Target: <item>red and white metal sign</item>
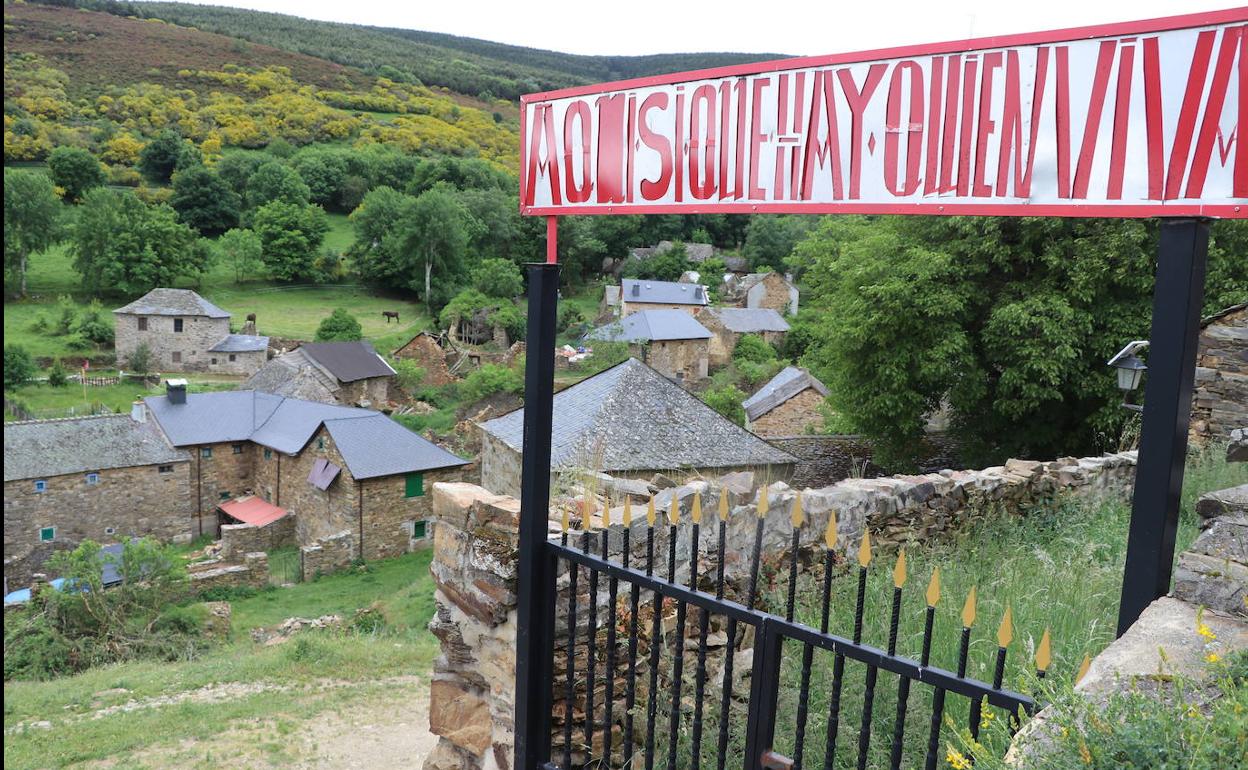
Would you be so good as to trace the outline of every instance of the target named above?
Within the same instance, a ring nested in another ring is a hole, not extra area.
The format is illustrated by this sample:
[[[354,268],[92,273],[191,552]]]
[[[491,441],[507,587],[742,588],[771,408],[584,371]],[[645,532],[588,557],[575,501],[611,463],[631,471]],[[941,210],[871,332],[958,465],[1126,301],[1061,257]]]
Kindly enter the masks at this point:
[[[525,214],[726,213],[890,213],[1141,217],[1195,215],[1248,217],[1248,27],[1248,7],[1179,17],[1042,33],[754,64],[561,90],[522,97],[521,206]]]

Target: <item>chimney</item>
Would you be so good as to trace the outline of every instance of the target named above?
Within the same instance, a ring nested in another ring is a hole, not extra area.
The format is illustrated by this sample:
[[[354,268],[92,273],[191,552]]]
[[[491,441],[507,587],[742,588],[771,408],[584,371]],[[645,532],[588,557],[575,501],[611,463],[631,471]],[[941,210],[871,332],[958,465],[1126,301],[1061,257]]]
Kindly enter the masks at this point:
[[[169,403],[173,405],[185,405],[187,396],[187,381],[184,379],[171,379],[166,381],[167,389],[167,395]]]
[[[131,416],[134,421],[138,423],[145,423],[147,415],[145,402],[140,399],[136,399],[132,405]]]
[[[639,297],[640,293],[640,283],[634,283],[632,286],[632,291],[631,293],[633,297]]]

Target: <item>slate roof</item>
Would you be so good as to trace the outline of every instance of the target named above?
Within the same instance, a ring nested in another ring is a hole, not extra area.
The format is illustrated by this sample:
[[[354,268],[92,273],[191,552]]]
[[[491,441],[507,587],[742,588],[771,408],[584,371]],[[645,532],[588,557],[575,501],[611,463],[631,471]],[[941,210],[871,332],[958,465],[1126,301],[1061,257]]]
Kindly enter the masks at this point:
[[[696,243],[686,242],[684,244],[687,256],[690,261],[696,263],[700,263],[714,256],[714,248],[712,244],[706,243]],[[653,250],[653,255],[660,255],[669,251],[675,245],[674,242],[664,240],[659,242]]]
[[[808,388],[815,388],[822,396],[827,396],[829,391],[825,385],[807,371],[790,365],[779,373],[743,403],[748,419],[753,421],[794,397]]]
[[[155,288],[134,302],[112,311],[118,314],[181,316],[206,316],[210,318],[229,318],[231,314],[223,310],[193,291],[184,289]]]
[[[190,457],[188,453],[173,446],[157,424],[151,421],[138,423],[128,414],[121,414],[49,420],[6,423],[4,429],[4,481],[39,478],[82,472],[188,461]]]
[[[790,330],[790,326],[776,310],[768,308],[725,308],[708,308],[701,312],[708,313],[719,319],[727,330],[736,333],[786,332]]]
[[[386,377],[395,375],[396,371],[383,360],[368,341],[352,341],[350,342],[304,343],[299,348],[308,358],[328,371],[341,382],[351,382],[374,377]]]
[[[327,427],[351,473],[357,479],[464,465],[465,461],[433,444],[377,411],[319,403],[253,391],[187,393],[186,404],[171,405],[166,396],[149,397],[145,400],[155,418],[175,445],[182,446],[239,441],[250,441],[287,454],[294,454],[302,450],[322,424]]]
[[[788,464],[797,460],[720,415],[703,402],[640,361],[633,358],[555,394],[552,434],[552,467],[591,467],[601,471],[656,470],[683,468],[711,469],[753,465]],[[520,409],[481,424],[481,429],[519,453],[522,447],[524,409]]]
[[[586,335],[586,339],[595,340],[625,342],[642,342],[675,340],[708,339],[714,335],[686,311],[667,309],[656,309],[636,312],[629,315],[624,318],[593,330]]]
[[[690,305],[707,305],[708,301],[706,287],[701,285],[673,282],[632,279],[623,279],[621,298],[625,302]]]
[[[269,343],[269,337],[265,336],[234,334],[230,334],[210,348],[210,352],[229,353],[267,351]]]
[[[772,275],[776,275],[786,282],[791,284],[785,276],[772,271],[762,272],[749,273],[742,278],[741,287],[742,290],[747,290]]]
[[[300,366],[298,362],[304,360],[297,350],[290,353],[284,354],[269,360],[239,386],[239,390],[253,390],[275,395],[332,404],[337,402],[334,389],[326,384],[325,375],[308,365]]]

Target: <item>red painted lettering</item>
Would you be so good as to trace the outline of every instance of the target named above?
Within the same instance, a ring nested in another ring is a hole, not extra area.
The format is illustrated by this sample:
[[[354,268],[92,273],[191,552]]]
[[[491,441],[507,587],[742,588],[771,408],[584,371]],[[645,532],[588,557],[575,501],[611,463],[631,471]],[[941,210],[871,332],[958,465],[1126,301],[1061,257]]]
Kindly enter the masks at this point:
[[[865,82],[860,91],[855,85],[851,71],[847,69],[838,69],[837,74],[851,113],[851,149],[849,199],[856,199],[860,197],[863,133],[863,116],[871,97],[882,79],[887,67],[885,63],[876,63],[869,67]]]
[[[972,187],[972,195],[976,197],[991,197],[993,188],[985,181],[987,152],[989,143],[989,137],[995,130],[995,123],[990,119],[992,103],[994,72],[1002,66],[1002,52],[989,52],[983,56],[983,69],[980,88],[980,104],[977,136],[976,141],[975,171]]]
[[[835,85],[829,70],[819,70],[814,73],[812,103],[805,144],[801,192],[802,199],[809,200],[812,196],[815,170],[828,165],[831,176],[833,198],[838,201],[844,198],[835,98]],[[822,114],[827,116],[825,138],[821,143],[818,138]]]
[[[922,69],[915,61],[903,61],[894,67],[891,77],[886,112],[886,132],[884,152],[885,186],[894,196],[908,196],[914,193],[921,181],[920,168],[922,152],[924,104],[923,75]],[[898,184],[899,148],[901,134],[908,136],[906,152],[906,169],[904,183]],[[903,80],[908,71],[910,81],[908,115],[904,123],[901,116],[901,96]]]
[[[643,101],[638,114],[638,128],[642,143],[660,155],[661,168],[657,180],[643,179],[640,184],[640,191],[644,200],[651,201],[659,200],[666,194],[671,182],[673,170],[673,161],[671,145],[663,135],[650,130],[647,120],[647,114],[651,109],[666,110],[669,102],[668,95],[663,92],[657,92],[650,95]]]

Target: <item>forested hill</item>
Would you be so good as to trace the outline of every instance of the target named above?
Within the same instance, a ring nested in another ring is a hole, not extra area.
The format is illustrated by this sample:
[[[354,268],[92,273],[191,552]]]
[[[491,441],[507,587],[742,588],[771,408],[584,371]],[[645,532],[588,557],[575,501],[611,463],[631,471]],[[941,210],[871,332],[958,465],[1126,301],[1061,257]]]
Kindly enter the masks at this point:
[[[643,56],[589,56],[560,53],[438,33],[307,20],[293,16],[233,8],[157,2],[120,3],[107,0],[60,0],[52,4],[74,4],[119,15],[155,18],[327,60],[399,81],[417,80],[426,85],[446,87],[466,95],[515,100],[524,93],[595,82],[779,58],[777,53],[679,53]]]

